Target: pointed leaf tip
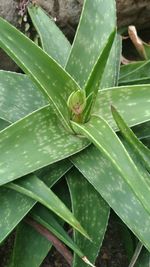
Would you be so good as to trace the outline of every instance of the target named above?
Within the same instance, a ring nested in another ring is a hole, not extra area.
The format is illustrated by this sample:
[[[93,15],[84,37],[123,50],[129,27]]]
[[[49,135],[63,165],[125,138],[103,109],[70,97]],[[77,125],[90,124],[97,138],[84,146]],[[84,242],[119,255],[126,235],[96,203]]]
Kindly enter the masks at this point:
[[[112,113],[116,111],[116,109],[111,103],[111,111]]]
[[[89,266],[96,267],[96,266],[91,263],[85,255],[82,259],[85,263],[89,265]]]

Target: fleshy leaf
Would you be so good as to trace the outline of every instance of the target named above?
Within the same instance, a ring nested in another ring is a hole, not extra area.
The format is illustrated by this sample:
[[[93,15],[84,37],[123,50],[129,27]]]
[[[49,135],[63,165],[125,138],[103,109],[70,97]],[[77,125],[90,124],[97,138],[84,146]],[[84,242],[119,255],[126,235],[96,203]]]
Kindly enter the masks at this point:
[[[43,260],[46,256],[51,247],[51,243],[44,238],[43,238],[41,234],[40,234],[36,231],[30,226],[22,221],[17,228],[17,233],[15,241],[15,245],[13,251],[13,255],[11,261],[11,267],[16,267],[19,261],[23,267],[28,267],[29,266],[29,262],[31,263],[32,267],[39,267]],[[61,163],[56,163],[48,167],[37,172],[37,176],[38,174],[42,180],[46,182],[49,187],[50,187],[60,179],[70,168],[72,164],[68,161],[67,160],[63,161],[59,162]],[[20,205],[22,204],[19,202],[14,206],[20,207],[20,210],[23,210]],[[13,190],[8,190],[14,194],[19,194]],[[21,194],[20,195],[25,198],[26,198],[26,196]],[[13,222],[10,217],[10,222],[13,223]],[[13,203],[13,199],[11,199],[11,203]],[[41,252],[37,253],[38,249]],[[34,253],[35,254],[37,255],[33,257]],[[35,200],[34,204],[34,206],[36,202]],[[60,222],[62,221],[59,218]],[[31,251],[33,252],[31,255]],[[27,199],[31,200],[30,198]],[[24,238],[21,237],[24,236]]]
[[[94,114],[100,115],[104,117],[114,129],[116,129],[116,125],[113,120],[110,108],[109,108],[111,104],[115,106],[124,117],[128,124],[131,126],[147,121],[150,117],[149,106],[149,100],[148,96],[150,95],[150,85],[139,85],[137,86],[128,86],[104,89],[103,92],[101,91],[98,92],[98,98],[94,110]],[[9,73],[2,71],[0,71],[1,84],[0,89],[0,95],[2,100],[0,104],[0,111],[4,116],[7,121],[11,121],[13,122],[21,118],[31,112],[35,109],[41,107],[45,104],[47,104],[47,100],[45,100],[41,92],[37,91],[35,85],[29,85],[30,81],[26,75],[22,75],[14,73]],[[11,87],[11,83],[13,84],[15,79],[18,81],[18,86],[15,82],[15,86]],[[33,103],[33,108],[32,105],[29,108],[27,103]],[[28,87],[23,86],[27,82]],[[15,100],[19,98],[21,102]],[[114,74],[117,72],[114,68]],[[10,101],[9,95],[11,95],[11,99]],[[32,94],[35,98],[33,100]],[[6,78],[7,82],[3,79]],[[129,107],[130,109],[130,115],[129,112]],[[114,64],[112,62],[111,66]],[[12,95],[10,92],[11,89]],[[20,107],[21,104],[22,110]],[[108,85],[108,78],[107,83]]]
[[[116,32],[114,30],[110,35],[102,51],[102,52],[99,57],[91,72],[86,85],[85,86],[86,95],[88,96],[89,95],[92,93],[96,96],[99,88],[100,86],[101,81],[104,70],[107,62],[112,45],[115,37]]]
[[[11,190],[7,188],[1,187],[0,190],[0,201],[1,205],[0,216],[0,243],[4,240],[6,236],[10,233],[23,218],[31,209],[35,204],[37,202],[30,198],[13,190]],[[68,161],[63,161],[54,164],[44,169],[37,173],[44,182],[50,187],[56,182],[70,169],[71,165]]]
[[[102,78],[106,65],[114,40],[116,32],[114,30],[110,35],[108,39],[106,44],[103,49],[102,52],[99,57],[91,72],[84,89],[87,97],[91,95],[90,101],[86,107],[84,113],[85,111],[85,121],[88,120],[92,109],[95,103],[98,92],[101,82]]]
[[[43,50],[59,63],[62,67],[64,66],[68,57],[71,47],[70,43],[69,42],[62,32],[56,25],[52,18],[49,17],[47,13],[38,6],[32,5],[30,5],[28,9],[29,14],[36,29],[40,37],[40,38],[42,45]]]
[[[140,142],[136,136],[128,126],[121,116],[113,106],[112,107],[112,113],[115,120],[117,124],[119,129],[125,140],[127,140],[136,153],[138,154],[141,160],[147,169],[149,172],[150,170],[150,151],[147,147],[146,148],[142,142]]]
[[[30,198],[12,190],[8,189],[9,188],[0,187],[0,213],[0,244],[5,239],[16,226],[26,215],[31,209],[34,206],[35,202],[35,201]]]
[[[14,190],[18,192],[26,195],[30,197],[39,202],[49,209],[51,210],[64,220],[74,227],[76,229],[81,232],[84,236],[88,237],[86,233],[79,223],[75,218],[71,212],[69,210],[57,196],[53,193],[51,189],[50,189],[38,178],[34,175],[30,175],[27,177],[23,178],[19,181],[7,184],[6,187]]]
[[[145,209],[150,213],[149,205],[150,199],[150,187],[146,182],[143,176],[140,174],[131,158],[118,138],[107,123],[101,117],[93,116],[89,122],[83,125],[72,122],[72,126],[75,132],[82,135],[86,136],[102,153],[113,165],[115,169],[119,172],[121,177],[129,184],[131,188],[134,192]]]
[[[66,65],[66,69],[71,75],[77,81],[81,88],[84,87],[93,68],[99,57],[108,38],[110,34],[114,29],[116,25],[116,21],[115,2],[114,0],[107,2],[108,1],[99,0],[95,1],[87,0],[84,3],[79,25],[68,61]],[[109,23],[107,22],[109,18]],[[104,26],[107,25],[107,27]],[[94,13],[94,18],[93,16]]]
[[[57,221],[53,214],[46,209],[41,206],[38,206],[34,208],[31,213],[33,218],[39,223],[49,230],[59,239],[71,249],[80,257],[84,257],[84,255],[82,251],[80,250],[79,246],[76,245],[63,228]]]
[[[45,95],[51,102],[57,113],[59,118],[68,129],[70,129],[69,122],[69,117],[67,104],[66,102],[69,96],[73,91],[80,90],[79,86],[75,82],[58,64],[41,49],[29,39],[24,35],[0,17],[0,47],[21,67],[23,71],[29,75],[38,86],[38,87]]]
[[[0,117],[1,117],[7,120],[7,121],[14,122],[31,113],[36,110],[48,104],[48,100],[44,97],[42,93],[28,77],[28,76],[22,74],[0,70]]]
[[[132,231],[146,247],[150,250],[150,237],[149,233],[150,225],[150,215],[148,211],[144,208],[138,197],[131,188],[131,186],[123,179],[118,171],[114,168],[114,164],[104,156],[105,155],[93,146],[91,146],[79,154],[72,157],[72,160],[75,165],[84,176],[94,187],[104,199]]]
[[[132,128],[133,131],[140,140],[144,141],[144,139],[146,139],[150,138],[150,130],[149,132],[150,126],[150,121],[149,121],[142,123],[133,127]]]
[[[29,263],[32,264],[32,267],[38,267],[42,262],[48,251],[51,247],[51,244],[45,239],[41,236],[41,239],[38,233],[33,228],[28,225],[21,223],[21,227],[20,225],[17,230],[17,234],[15,243],[15,247],[13,253],[12,263],[11,267],[15,267],[19,263],[24,267],[28,267]],[[53,214],[48,210],[42,206],[38,204],[34,208],[30,214],[33,218],[55,235],[79,255],[79,257],[84,257],[84,255],[80,249],[65,232],[61,225],[63,225],[63,221],[58,218],[57,217],[57,222]],[[30,241],[28,244],[28,239],[26,238],[29,234],[30,236]],[[39,245],[39,244],[43,244],[42,251],[41,249]],[[30,250],[31,252],[32,250],[32,255],[36,254],[36,257],[31,256]],[[22,235],[24,235],[24,239],[22,239]],[[25,250],[23,249],[25,246]],[[36,252],[39,251],[39,253]]]
[[[100,116],[104,118],[114,130],[117,130],[116,125],[112,117],[111,110],[110,106],[112,105],[116,107],[120,114],[124,116],[124,120],[125,119],[129,126],[133,126],[142,122],[144,122],[150,120],[150,110],[149,106],[150,100],[150,85],[133,85],[135,86],[130,86],[116,87],[99,91],[95,106],[93,113]]]
[[[11,181],[34,171],[48,165],[67,157],[72,154],[76,153],[82,149],[88,144],[87,140],[68,133],[65,129],[59,122],[59,120],[56,116],[52,111],[50,107],[45,107],[35,112],[10,126],[0,132],[0,174],[1,172],[0,185],[5,184]],[[19,165],[22,168],[18,168]]]
[[[148,61],[143,61],[132,63],[122,66],[121,65],[120,72],[119,83],[120,85],[135,84],[149,84],[150,82],[149,74],[150,68],[150,60],[146,60]]]
[[[49,241],[45,239],[45,238],[29,225],[23,221],[17,227],[15,242],[15,247],[14,245],[13,253],[9,267],[14,267],[19,266],[19,264],[23,267],[29,267],[29,263],[30,263],[32,267],[39,267],[46,256],[49,250],[51,249],[52,245]]]
[[[1,118],[0,119],[0,131],[4,129],[10,125],[11,124],[7,121]]]
[[[74,168],[67,175],[67,179],[70,190],[71,197],[72,201],[72,209],[74,214],[76,218],[78,218],[85,228],[89,234],[93,242],[91,242],[84,238],[76,231],[74,233],[74,238],[77,245],[81,248],[85,255],[87,255],[91,262],[94,262],[98,254],[104,236],[108,221],[109,213],[109,207],[88,181]],[[86,266],[86,264],[75,254],[74,259],[73,266]],[[80,194],[79,192],[80,189]]]
[[[109,56],[104,72],[101,83],[100,88],[103,89],[109,88],[110,86],[114,86],[118,85],[118,80],[120,69],[120,62],[122,47],[122,39],[117,33],[112,47],[110,52]]]

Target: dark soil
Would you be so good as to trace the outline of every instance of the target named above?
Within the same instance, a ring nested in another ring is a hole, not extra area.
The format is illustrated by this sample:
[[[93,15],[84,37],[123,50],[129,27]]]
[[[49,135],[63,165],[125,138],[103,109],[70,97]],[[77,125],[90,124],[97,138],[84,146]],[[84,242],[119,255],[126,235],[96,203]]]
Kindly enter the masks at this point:
[[[0,267],[7,267],[7,266],[9,262],[10,256],[12,252],[13,245],[14,243],[15,233],[13,233],[1,244],[0,249]]]

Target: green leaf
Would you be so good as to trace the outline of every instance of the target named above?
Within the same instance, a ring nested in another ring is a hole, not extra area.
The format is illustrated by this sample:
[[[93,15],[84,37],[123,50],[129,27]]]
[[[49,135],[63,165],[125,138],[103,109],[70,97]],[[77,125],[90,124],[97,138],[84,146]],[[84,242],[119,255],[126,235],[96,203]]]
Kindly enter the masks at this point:
[[[141,160],[149,172],[150,170],[150,150],[141,142],[138,139],[131,129],[128,126],[116,109],[112,106],[112,113],[115,120],[120,131],[124,138],[136,152],[139,156]]]
[[[143,141],[145,139],[146,139],[150,138],[150,130],[149,132],[150,126],[150,121],[149,121],[142,123],[133,127],[132,128],[133,131],[139,139]]]
[[[1,205],[0,214],[0,243],[4,240],[6,236],[10,233],[23,218],[31,209],[35,204],[37,202],[30,198],[15,191],[2,187],[0,189],[0,201]],[[62,177],[70,168],[71,164],[67,161],[61,161],[63,162],[53,164],[47,168],[43,169],[39,172],[37,173],[44,182],[50,187]]]
[[[116,126],[115,124],[109,107],[111,104],[115,106],[124,117],[127,122],[130,126],[133,125],[139,124],[146,121],[150,119],[149,104],[149,100],[148,96],[150,95],[150,85],[139,85],[137,86],[128,86],[112,88],[106,89],[108,90],[99,91],[98,96],[94,110],[94,114],[100,115],[104,117],[115,130]],[[31,85],[29,80],[26,75],[22,75],[14,73],[8,73],[0,70],[1,87],[0,88],[0,97],[3,99],[0,103],[0,114],[3,114],[6,120],[13,122],[21,118],[36,109],[41,107],[45,104],[47,104],[47,100],[45,100],[42,94],[36,88],[33,84]],[[15,85],[12,88],[11,83]],[[25,83],[28,83],[26,88]],[[10,100],[9,94],[12,98]],[[130,115],[129,112],[129,107],[130,109]],[[33,107],[31,106],[33,102]],[[16,84],[15,79],[17,82]],[[30,105],[27,104],[30,103]]]
[[[111,86],[115,86],[118,84],[118,80],[120,69],[120,62],[122,47],[122,39],[120,35],[116,34],[116,36],[110,52],[106,66],[104,72],[101,83],[100,88],[101,86],[101,89],[109,88]]]
[[[57,27],[52,18],[51,18],[46,14],[44,10],[42,10],[39,6],[31,5],[30,5],[28,9],[29,14],[36,29],[40,37],[40,38],[42,45],[43,50],[59,63],[63,68],[65,64],[69,54],[71,47],[71,46],[69,42],[63,34],[61,30]]]
[[[1,118],[0,119],[0,131],[4,129],[9,126],[10,123],[7,121]]]
[[[120,79],[122,79],[131,74],[131,76],[133,72],[133,75],[135,71],[139,69],[140,71],[141,67],[144,67],[142,66],[147,65],[147,61],[138,61],[125,65],[121,65],[120,70],[119,80]]]
[[[77,245],[81,248],[85,255],[87,255],[90,261],[94,263],[99,251],[100,247],[102,243],[105,232],[107,226],[109,214],[109,206],[105,202],[86,179],[74,167],[67,175],[67,180],[69,185],[72,202],[73,215],[80,220],[81,224],[82,223],[89,234],[93,242],[91,242],[81,236],[78,232],[74,231],[74,238]],[[74,261],[73,266],[78,266],[82,267],[87,265],[76,255],[74,255]],[[79,192],[80,189],[80,194]]]
[[[149,84],[150,82],[149,76],[150,66],[150,60],[146,60],[148,61],[143,61],[132,63],[122,66],[121,67],[120,72],[119,83],[120,85],[135,84]]]
[[[15,246],[13,250],[13,255],[11,265],[12,263],[11,267],[13,267],[17,266],[18,262],[24,266],[28,267],[30,262],[32,267],[38,267],[42,262],[51,247],[51,246],[50,242],[46,240],[43,236],[36,231],[32,227],[27,224],[23,222],[21,222],[17,228],[17,233],[15,241]],[[68,161],[67,160],[56,163],[45,168],[37,172],[38,177],[39,175],[41,179],[46,182],[46,184],[50,187],[60,179],[70,168],[72,164]],[[17,207],[20,207],[20,211],[21,209],[21,203],[16,203]],[[27,197],[21,194],[20,195],[25,198]],[[9,191],[14,193],[14,190]],[[13,202],[13,199],[11,199],[11,202]],[[17,191],[16,194],[18,194]],[[21,237],[24,236],[24,238]],[[34,204],[36,203],[35,201]],[[38,252],[39,249],[39,254]],[[35,255],[34,257],[32,256]]]
[[[77,137],[77,136],[69,134],[61,124],[60,124],[58,119],[49,106],[36,111],[23,119],[17,122],[10,126],[6,129],[0,132],[0,174],[1,172],[0,185],[5,184],[18,178],[34,171],[48,165],[65,158],[72,154],[76,153],[89,144],[86,139]]]
[[[72,168],[73,164],[67,159],[65,159],[50,165],[35,172],[36,176],[40,178],[48,187],[51,187],[58,182],[59,179],[60,181],[60,177],[61,177]]]
[[[102,153],[112,164],[114,169],[118,171],[120,175],[128,184],[134,192],[145,209],[150,213],[149,205],[150,201],[150,188],[144,178],[137,169],[136,166],[127,152],[117,136],[115,134],[107,123],[103,119],[99,117],[93,116],[89,122],[84,125],[80,125],[72,121],[72,126],[75,132],[83,135],[87,137]]]
[[[84,257],[84,255],[82,251],[80,249],[69,236],[63,228],[57,221],[53,214],[49,211],[41,206],[38,206],[34,208],[31,213],[33,219],[35,220],[42,225],[51,232],[60,240],[77,254],[80,258]]]
[[[34,175],[28,175],[30,176],[20,179],[19,181],[7,184],[6,187],[14,190],[18,192],[26,195],[30,197],[39,202],[49,209],[51,210],[64,220],[74,227],[76,229],[82,233],[85,237],[89,237],[88,236],[84,230],[80,225],[73,215],[69,210],[57,196],[39,179]]]
[[[7,120],[7,121],[14,122],[29,114],[38,109],[48,104],[48,100],[46,100],[41,91],[39,91],[37,87],[35,85],[26,75],[0,70],[0,117],[1,117]]]
[[[98,59],[91,72],[84,89],[87,97],[91,95],[90,101],[86,107],[84,113],[85,111],[85,117],[86,117],[85,121],[89,119],[90,113],[95,103],[98,92],[101,82],[102,78],[106,65],[109,55],[111,49],[115,36],[116,32],[114,30],[110,35]]]
[[[104,118],[114,130],[117,130],[116,125],[112,117],[110,106],[112,105],[116,107],[120,114],[124,116],[124,118],[130,127],[141,123],[150,120],[150,111],[149,104],[150,98],[149,100],[150,92],[150,85],[135,85],[133,86],[127,86],[110,88],[108,89],[99,91],[95,106],[93,113],[100,116]]]
[[[25,196],[21,194],[7,188],[1,187],[0,188],[0,235],[0,244],[5,239],[16,226],[24,217],[31,209],[34,205],[36,203],[32,199]]]
[[[149,251],[148,251],[144,248],[143,248],[139,256],[135,265],[133,266],[136,267],[149,267],[150,261],[150,255]]]
[[[102,51],[102,52],[99,57],[92,70],[85,86],[86,95],[89,96],[92,92],[95,96],[96,98],[98,90],[99,89],[103,73],[107,62],[112,45],[113,44],[116,33],[116,31],[113,31],[110,35]]]
[[[81,88],[84,87],[93,68],[99,57],[108,38],[110,34],[114,29],[116,25],[115,0],[108,1],[98,0],[97,1],[85,0],[78,28],[74,41],[70,55],[66,67],[66,69],[71,75],[77,81]],[[109,18],[109,23],[107,22]],[[93,16],[94,13],[94,18]]]
[[[51,102],[57,113],[59,118],[67,128],[70,130],[68,109],[67,104],[67,100],[69,96],[73,91],[80,90],[79,86],[75,82],[57,63],[29,39],[24,35],[12,26],[7,22],[0,18],[0,47],[21,67],[23,71],[29,75],[38,86],[38,87],[45,95]]]
[[[31,226],[24,222],[21,222],[18,226],[17,228],[15,242],[15,246],[14,246],[12,258],[9,267],[15,267],[20,265],[23,267],[29,267],[29,263],[33,267],[39,267],[46,256],[48,252],[51,248],[52,244],[34,229]]]
[[[118,171],[114,168],[114,164],[103,155],[105,154],[101,152],[93,146],[91,146],[79,154],[72,157],[72,160],[74,164],[84,176],[94,187],[98,192],[116,213],[125,223],[147,248],[150,250],[150,237],[149,233],[150,225],[150,215],[148,211],[144,208],[138,197],[134,192],[130,185],[124,180]],[[111,141],[111,137],[109,140]]]
[[[21,227],[19,226],[15,243],[15,247],[13,253],[13,257],[12,262],[13,260],[11,267],[19,266],[17,264],[21,264],[21,266],[26,267],[30,264],[31,265],[35,267],[38,267],[46,255],[51,245],[46,239],[44,241],[42,235],[40,239],[39,234],[35,232],[35,230],[28,226],[23,223],[21,223]],[[57,218],[57,222],[53,214],[48,210],[42,206],[40,205],[36,205],[32,210],[30,216],[46,228],[62,241],[68,246],[76,252],[79,256],[80,257],[84,258],[85,257],[81,250],[80,249],[65,232],[61,225],[63,222],[59,220],[60,222],[59,224]],[[39,246],[39,242],[44,245],[44,250]],[[30,235],[30,242],[28,243],[26,236]],[[25,240],[21,238],[23,234],[24,236],[25,234]],[[36,257],[31,257],[31,253],[32,255],[36,254]],[[23,249],[25,246],[25,250]],[[33,243],[32,241],[33,238]]]

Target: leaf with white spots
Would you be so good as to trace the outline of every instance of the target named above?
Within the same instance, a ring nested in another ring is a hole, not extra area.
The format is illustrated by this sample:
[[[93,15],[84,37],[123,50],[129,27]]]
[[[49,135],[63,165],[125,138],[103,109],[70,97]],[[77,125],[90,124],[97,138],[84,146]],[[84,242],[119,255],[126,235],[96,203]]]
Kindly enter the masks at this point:
[[[73,211],[76,217],[83,221],[84,228],[89,230],[88,231],[93,241],[93,243],[86,240],[80,235],[75,231],[75,240],[79,245],[85,253],[89,255],[89,259],[93,262],[95,261],[97,254],[99,250],[107,222],[106,212],[108,216],[109,209],[103,201],[101,197],[97,195],[93,188],[81,177],[81,174],[77,174],[75,178],[72,172],[72,178],[70,177],[70,192],[72,197],[72,201]],[[102,82],[101,87],[107,87],[114,86],[117,81],[120,62],[120,40],[117,40],[117,37],[116,37],[108,59],[107,65],[106,65],[103,77],[102,78]],[[75,254],[74,262],[74,266],[86,266]],[[105,207],[105,212],[100,213],[99,210]],[[80,155],[75,157],[80,159]],[[91,220],[93,223],[93,228],[91,225]],[[88,213],[89,217],[85,215]],[[100,219],[101,214],[103,218]],[[97,217],[96,221],[93,219]],[[77,177],[79,177],[79,182],[77,178]],[[96,208],[97,212],[94,212]],[[118,50],[118,45],[119,47],[119,53]],[[83,193],[80,191],[83,190]],[[81,192],[80,194],[77,192]],[[84,206],[84,202],[86,202]],[[81,79],[82,81],[82,76]],[[94,222],[95,221],[95,225]]]
[[[149,232],[150,226],[150,215],[148,211],[144,208],[142,203],[140,202],[137,194],[135,194],[131,187],[123,178],[118,171],[114,168],[114,164],[103,155],[105,154],[101,152],[94,146],[90,146],[89,148],[81,152],[78,156],[76,155],[71,158],[74,164],[84,176],[94,187],[98,192],[116,213],[132,231],[146,247],[150,250],[150,236]],[[127,170],[127,164],[126,167]]]
[[[90,96],[88,103],[88,106],[87,104],[84,111],[85,115],[85,120],[86,122],[89,118],[91,111],[92,110],[95,103],[98,92],[101,82],[102,78],[106,65],[107,61],[109,57],[110,51],[112,47],[116,33],[114,30],[110,35],[98,59],[91,72],[84,89],[86,93],[87,98]]]
[[[39,267],[45,257],[50,249],[52,245],[51,243],[44,238],[30,226],[26,224],[24,222],[18,227],[17,231],[17,235],[16,237],[11,266],[12,267],[18,266],[19,264],[23,267],[28,267],[30,262],[31,267]],[[58,222],[53,214],[47,209],[40,205],[36,205],[32,210],[30,214],[31,217],[40,224],[42,225],[51,232],[59,239],[82,258],[85,257],[83,253],[80,249],[68,235],[61,225],[63,225],[63,221]],[[22,233],[24,236],[23,240],[22,238]]]
[[[88,233],[92,240],[92,242],[84,238],[76,230],[74,233],[74,239],[77,244],[82,250],[89,260],[94,263],[97,256],[104,237],[105,231],[107,227],[108,220],[110,208],[109,207],[88,181],[84,177],[80,172],[74,168],[67,174],[67,181],[69,186],[72,202],[72,209],[75,217],[79,219]],[[85,267],[86,265],[75,253],[74,257],[73,266],[80,266]]]
[[[7,189],[9,188],[0,187],[0,208],[1,206],[0,213],[0,244],[26,215],[36,203],[36,201],[28,197],[13,190]],[[38,170],[37,174],[40,178],[42,180],[50,187],[55,183],[70,169],[71,165],[68,161],[65,160],[54,164],[41,170],[40,173]],[[24,180],[25,182],[25,178],[23,178]]]
[[[91,220],[90,218],[90,223],[89,225],[87,221],[87,226],[90,232],[89,231],[91,238],[92,236],[94,240],[94,244],[90,242],[87,242],[87,240],[83,239],[81,235],[78,235],[77,231],[76,233],[76,239],[77,243],[82,244],[82,248],[83,247],[85,252],[88,251],[88,256],[89,254],[88,248],[90,247],[90,260],[91,258],[93,262],[94,261],[97,255],[100,245],[102,237],[104,233],[102,228],[102,222],[98,223],[94,219],[95,223],[91,229]],[[116,42],[113,46],[113,49],[110,54],[111,58],[108,63],[107,66],[107,77],[106,79],[108,84],[108,73],[110,73],[110,68],[111,70],[111,80],[113,80],[112,84],[110,85],[114,85],[114,80],[116,80],[116,72],[117,72],[116,68],[118,68],[118,60],[116,64],[117,65],[115,69],[114,67],[114,63],[116,60]],[[108,206],[106,206],[102,200],[94,191],[88,183],[84,180],[82,183],[83,186],[90,190],[90,192],[92,195],[92,199],[95,206],[95,200],[97,204],[97,208],[98,210],[99,206],[102,211],[102,206],[108,207],[106,209],[107,216],[104,216],[103,223],[105,218],[105,223],[107,223],[107,218],[105,217],[108,217],[109,210]],[[41,35],[43,35],[46,28],[49,32],[48,21],[47,19],[47,24],[45,25],[45,29],[44,28],[41,32],[38,24],[36,24],[36,28],[38,29],[38,32],[41,37],[41,41],[43,39],[45,42],[45,46],[46,44],[46,40],[42,37],[45,37]],[[72,196],[72,202],[74,203],[78,202],[76,196],[78,195],[73,194],[71,185],[70,189]],[[87,205],[83,207],[82,214],[84,215],[86,211],[91,213],[91,208],[89,211],[89,205],[88,207]],[[47,51],[51,56],[55,56],[53,54],[53,50],[51,46],[48,46]],[[75,261],[77,265],[79,260],[80,264],[81,265],[86,266],[86,264],[78,258],[76,257]],[[76,191],[77,191],[81,189],[81,184],[76,184]],[[99,211],[96,215],[94,212],[95,217],[95,219],[97,215],[99,221],[100,216]],[[52,41],[54,36],[53,36],[49,34],[49,38],[50,37]],[[102,231],[101,235],[97,235],[98,231]],[[58,46],[57,56],[59,53],[60,49]],[[85,197],[85,188],[84,189],[84,193],[83,197]],[[91,203],[92,209],[93,212],[93,203]],[[56,45],[54,51],[54,52],[57,47]],[[64,49],[64,46],[60,48]],[[95,230],[95,226],[97,230],[96,232]],[[104,78],[103,80],[103,85],[104,83]],[[84,221],[84,226],[85,224],[85,219]],[[43,48],[45,49],[44,46],[43,44]],[[33,14],[32,17],[33,19]],[[65,50],[64,53],[65,55]],[[115,59],[114,57],[115,54]],[[65,58],[64,61],[65,63]],[[115,71],[115,76],[114,74]]]
[[[71,45],[60,29],[57,26],[53,20],[53,18],[50,18],[41,7],[33,5],[29,5],[28,10],[29,14],[36,29],[40,37],[40,38],[42,45],[43,50],[59,63],[62,66],[64,66],[68,57],[69,53],[70,53]]]
[[[85,236],[88,237],[86,233],[80,224],[69,210],[57,196],[52,191],[46,184],[37,177],[34,175],[30,175],[27,177],[23,178],[16,182],[10,183],[7,184],[6,187],[14,190],[18,192],[26,195],[39,202],[46,207],[51,210],[64,220],[67,222]]]
[[[15,242],[13,250],[13,255],[11,259],[11,267],[15,267],[20,265],[19,264],[23,267],[28,267],[30,262],[30,266],[35,267],[39,267],[42,263],[44,259],[52,247],[52,245],[50,241],[49,241],[39,233],[30,225],[22,221],[18,226],[17,228]],[[42,210],[45,211],[45,208],[43,207],[39,204],[37,204],[33,210],[34,212],[38,212],[38,210]],[[47,214],[51,211],[47,210]],[[21,237],[24,236],[24,238]]]
[[[17,227],[17,231],[14,250],[13,251],[13,258],[12,256],[14,266],[17,266],[17,263],[20,259],[20,263],[22,267],[28,267],[30,262],[32,267],[39,267],[43,260],[46,256],[51,247],[50,241],[48,241],[30,226],[26,224],[22,221]],[[6,234],[13,230],[14,224],[14,218],[17,225],[22,218],[28,213],[33,205],[30,208],[30,202],[35,205],[36,201],[32,201],[32,199],[27,197],[24,195],[18,193],[13,190],[4,190],[9,194],[6,193],[3,202],[1,200],[1,208],[0,225],[3,219],[4,221],[2,225],[2,228],[0,228],[0,237],[1,243],[4,238]],[[56,163],[37,172],[41,179],[50,187],[60,179],[70,168],[72,164],[65,160],[58,163]],[[29,207],[25,214],[24,210],[23,200],[27,202]],[[5,209],[5,213],[9,211],[10,216],[6,218],[9,220],[6,223],[5,214],[1,211]],[[17,200],[19,201],[14,202],[17,194],[21,198]],[[19,211],[23,214],[21,218],[19,215]],[[2,199],[1,196],[1,190],[0,193],[0,199]],[[37,252],[40,247],[39,254]],[[5,202],[6,207],[3,206]],[[4,226],[6,225],[9,227],[7,228]],[[37,254],[33,258],[33,255]],[[32,250],[33,254],[31,254]],[[24,238],[21,237],[24,236]],[[15,207],[15,212],[14,210]],[[12,209],[12,214],[11,212]]]
[[[82,12],[79,24],[72,48],[66,67],[66,69],[77,82],[82,89],[84,87],[93,68],[98,59],[109,36],[116,26],[116,19],[115,0],[108,1],[98,0],[93,1],[89,0],[85,0],[84,3]]]
[[[73,134],[68,133],[60,122],[58,118],[54,113],[49,105],[43,108],[34,112],[28,116],[18,121],[0,132],[0,175],[1,173],[0,182],[0,186],[32,172],[43,167],[70,156],[71,155],[78,152],[88,145],[87,139],[78,137]]]
[[[39,91],[33,82],[26,75],[17,73],[0,70],[0,117],[1,117],[7,120],[7,121],[14,122],[20,119],[38,109],[48,104],[49,102],[44,96],[41,91]]]
[[[149,172],[150,170],[150,150],[141,142],[138,139],[131,129],[128,126],[116,109],[112,106],[112,113],[115,120],[120,131],[124,138],[130,145],[133,149],[133,151],[137,151],[136,152],[139,157],[141,161]]]
[[[35,44],[28,38],[0,17],[0,46],[20,67],[25,73],[29,75],[32,80],[37,84],[37,88],[42,91],[46,98],[52,103],[59,118],[67,128],[70,130],[69,115],[67,104],[67,100],[69,96],[73,91],[80,90],[79,86],[77,84],[65,70],[59,65],[47,54],[40,48]]]
[[[149,84],[150,82],[149,74],[150,70],[150,60],[146,60],[148,61],[141,61],[121,66],[120,71],[119,83],[120,85],[135,84]]]
[[[131,188],[145,209],[150,213],[150,209],[149,205],[150,201],[150,187],[138,170],[136,166],[125,148],[122,144],[117,136],[106,122],[105,120],[97,116],[93,116],[89,122],[83,125],[72,122],[72,126],[75,132],[82,135],[87,137],[102,153],[112,164],[113,168],[117,171],[124,180]]]
[[[100,90],[101,89],[109,88],[111,86],[115,86],[118,84],[118,80],[120,68],[120,62],[122,47],[122,39],[120,35],[116,34],[116,36],[112,47],[110,52],[106,66],[104,72],[100,86]]]
[[[86,96],[89,96],[92,92],[95,96],[96,98],[98,90],[99,89],[103,73],[109,56],[110,52],[111,49],[113,44],[116,33],[114,30],[110,35],[99,57],[92,70],[85,86]]]
[[[4,240],[11,232],[16,226],[32,208],[34,206],[35,202],[35,201],[30,198],[12,190],[7,188],[1,187],[0,188],[0,242],[1,244]]]
[[[110,105],[114,105],[124,117],[127,122],[129,126],[133,126],[149,120],[150,118],[150,111],[149,107],[150,99],[150,85],[139,85],[135,86],[129,86],[110,88],[99,91],[96,103],[94,110],[94,114],[100,115],[105,118],[114,129],[117,129],[111,114]],[[29,79],[26,75],[24,75],[2,71],[0,71],[0,110],[0,117],[9,121],[13,122],[23,117],[34,110],[43,106],[49,102],[43,97],[42,93],[38,91],[34,85]],[[13,86],[11,86],[11,82]]]
[[[93,114],[95,114],[104,118],[114,130],[117,130],[116,125],[113,118],[112,117],[111,109],[111,105],[115,106],[119,113],[124,116],[124,118],[130,127],[141,123],[150,120],[150,85],[135,85],[133,86],[129,86],[117,87],[101,90],[99,91],[93,112]]]

